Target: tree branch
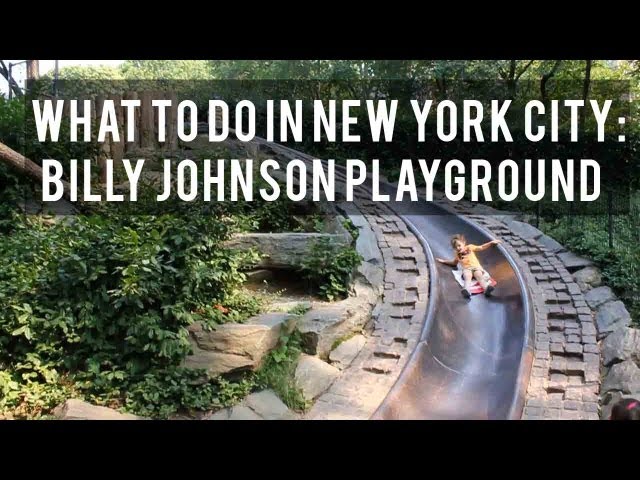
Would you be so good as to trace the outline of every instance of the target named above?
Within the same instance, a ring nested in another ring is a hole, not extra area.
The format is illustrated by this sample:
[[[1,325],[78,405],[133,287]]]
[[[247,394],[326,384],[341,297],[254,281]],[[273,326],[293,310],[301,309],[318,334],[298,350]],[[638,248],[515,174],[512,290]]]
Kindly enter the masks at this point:
[[[520,78],[525,72],[532,64],[534,61],[535,60],[530,60],[524,67],[516,76],[516,80],[519,80]]]

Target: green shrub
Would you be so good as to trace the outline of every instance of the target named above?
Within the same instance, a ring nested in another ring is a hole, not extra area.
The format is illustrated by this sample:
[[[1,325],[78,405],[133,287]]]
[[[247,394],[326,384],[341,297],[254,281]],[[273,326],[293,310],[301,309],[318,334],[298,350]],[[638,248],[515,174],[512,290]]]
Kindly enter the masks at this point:
[[[229,236],[229,227],[214,217],[77,216],[73,225],[58,224],[48,228],[35,221],[26,221],[0,241],[0,362],[4,367],[3,389],[13,391],[17,381],[24,393],[37,383],[55,389],[61,375],[70,375],[72,381],[77,381],[86,395],[94,394],[109,399],[130,391],[133,385],[152,385],[151,378],[179,365],[191,349],[184,326],[198,320],[216,323],[240,321],[260,310],[254,300],[238,295],[236,291],[245,278],[241,270],[256,259],[255,254],[225,250],[220,243]],[[3,399],[2,408],[15,408],[25,401],[17,397],[12,400]],[[52,407],[53,398],[44,406],[36,405],[38,409]],[[210,315],[214,308],[218,315]]]
[[[347,296],[351,277],[355,268],[359,266],[363,259],[353,247],[345,247],[337,246],[329,241],[329,239],[323,238],[316,242],[312,247],[307,258],[303,262],[300,270],[303,277],[309,281],[322,297],[332,301],[339,298],[343,298]]]

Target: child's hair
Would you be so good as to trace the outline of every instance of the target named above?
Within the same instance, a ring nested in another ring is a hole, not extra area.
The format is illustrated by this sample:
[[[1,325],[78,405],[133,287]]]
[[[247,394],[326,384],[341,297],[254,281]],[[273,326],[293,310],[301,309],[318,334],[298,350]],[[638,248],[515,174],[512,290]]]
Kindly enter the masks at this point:
[[[458,242],[466,243],[466,241],[465,237],[461,234],[455,234],[451,239],[451,246],[455,248],[455,243]]]
[[[640,420],[640,401],[633,398],[629,398],[627,399],[623,399],[619,401],[613,406],[610,418],[612,420]]]

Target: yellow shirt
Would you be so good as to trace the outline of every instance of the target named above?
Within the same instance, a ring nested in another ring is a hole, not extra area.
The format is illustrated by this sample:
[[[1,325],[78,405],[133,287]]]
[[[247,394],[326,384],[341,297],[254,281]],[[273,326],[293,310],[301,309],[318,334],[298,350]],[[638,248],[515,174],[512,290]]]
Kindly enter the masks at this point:
[[[479,247],[473,244],[469,244],[466,246],[466,250],[460,253],[457,253],[457,259],[463,268],[463,269],[478,268],[482,268],[480,263],[475,253],[474,253]]]

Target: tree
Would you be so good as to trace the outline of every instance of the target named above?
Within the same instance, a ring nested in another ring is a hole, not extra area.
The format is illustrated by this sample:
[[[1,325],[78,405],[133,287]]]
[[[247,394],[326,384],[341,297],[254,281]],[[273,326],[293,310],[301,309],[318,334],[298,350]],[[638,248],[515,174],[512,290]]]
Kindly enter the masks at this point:
[[[8,81],[9,87],[12,91],[14,96],[19,96],[23,94],[21,89],[13,77],[9,78],[9,71],[3,60],[0,60],[0,74]]]

